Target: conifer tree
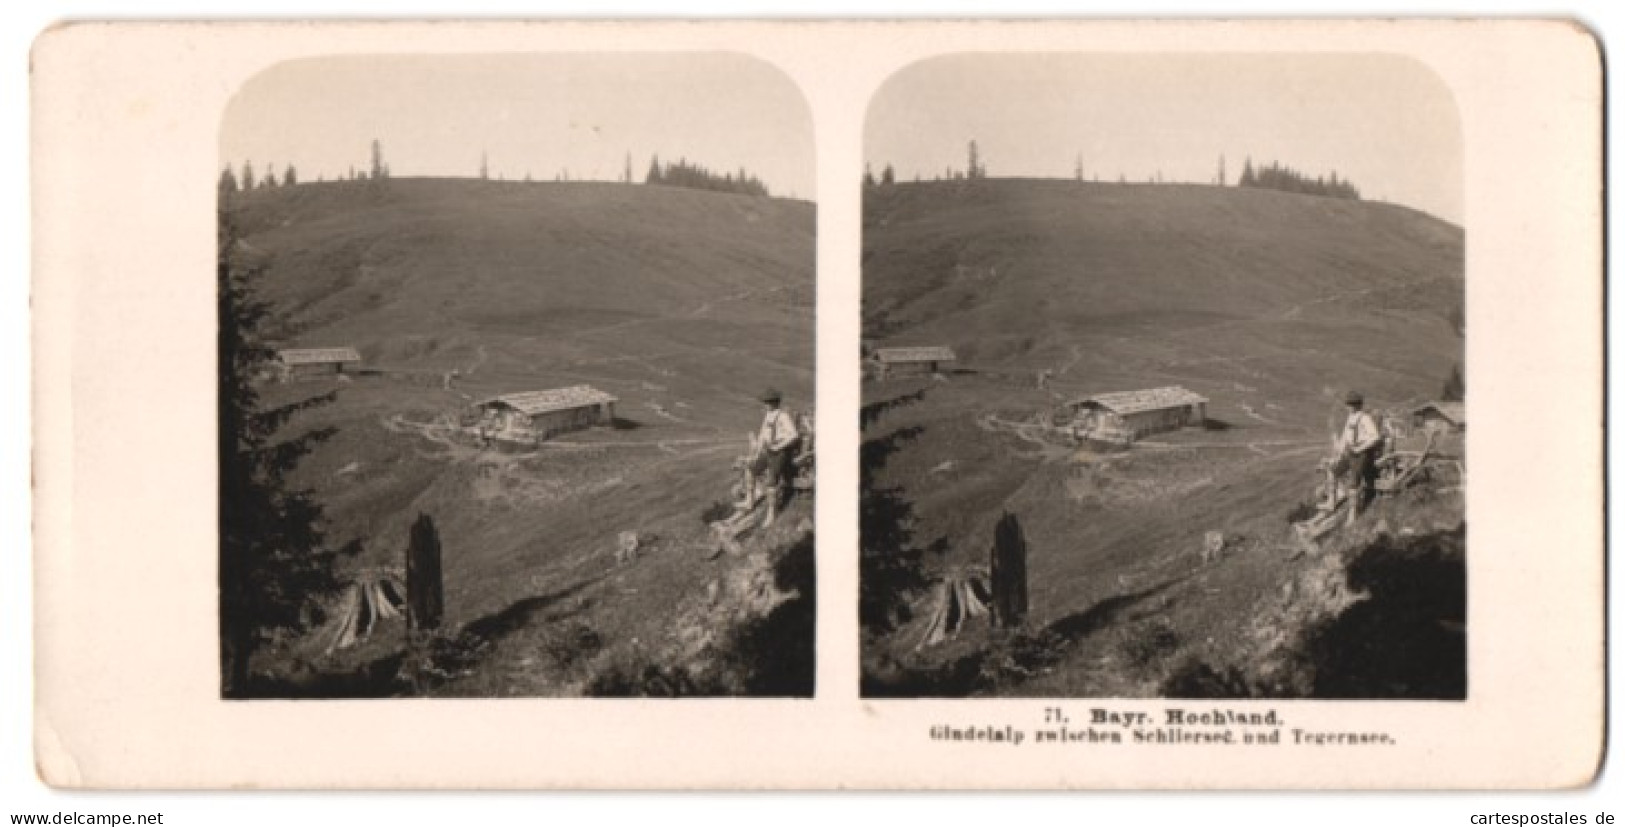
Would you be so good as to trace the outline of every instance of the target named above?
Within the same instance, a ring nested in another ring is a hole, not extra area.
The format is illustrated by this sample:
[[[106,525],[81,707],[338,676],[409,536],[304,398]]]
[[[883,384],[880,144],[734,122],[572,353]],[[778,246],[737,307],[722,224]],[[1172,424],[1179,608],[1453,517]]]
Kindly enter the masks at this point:
[[[406,575],[408,598],[408,620],[412,631],[427,631],[439,628],[442,619],[444,604],[440,538],[430,515],[420,513],[411,528],[406,563]]]
[[[332,392],[270,408],[263,407],[254,380],[270,364],[274,354],[262,341],[260,331],[269,317],[269,307],[253,295],[251,285],[257,281],[257,268],[237,264],[238,239],[228,213],[220,212],[217,263],[219,557],[218,562],[221,690],[224,697],[249,697],[257,693],[250,681],[249,663],[255,651],[279,630],[303,630],[318,620],[318,599],[337,588],[331,568],[337,553],[326,549],[322,510],[309,491],[293,489],[287,477],[303,456],[336,431],[327,427],[288,437],[280,432],[298,412],[332,401]]]
[[[1458,402],[1463,400],[1465,395],[1465,384],[1459,363],[1452,366],[1451,371],[1441,389],[1440,400],[1450,402]]]

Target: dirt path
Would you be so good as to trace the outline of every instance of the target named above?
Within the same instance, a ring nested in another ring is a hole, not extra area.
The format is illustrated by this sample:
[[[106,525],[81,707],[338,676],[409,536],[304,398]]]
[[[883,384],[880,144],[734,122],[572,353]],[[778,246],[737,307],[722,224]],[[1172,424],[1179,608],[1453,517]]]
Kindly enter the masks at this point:
[[[1057,376],[1064,376],[1083,359],[1082,349],[1080,345],[1074,344],[1070,346],[1071,359],[1058,369],[1055,374]]]
[[[760,291],[754,289],[748,289],[732,294],[704,302],[689,313],[690,318],[696,318],[706,314],[713,310],[717,305],[746,300]],[[769,293],[781,291],[784,287],[774,287],[761,292]]]
[[[1264,416],[1255,411],[1250,404],[1244,402],[1239,404],[1244,413],[1250,417],[1265,424],[1278,425],[1279,422]]]
[[[1331,303],[1374,292],[1374,288],[1366,288],[1332,295],[1316,299],[1300,304],[1291,307],[1281,313],[1280,318],[1285,319],[1294,319],[1299,317],[1304,309],[1318,305]]]
[[[607,448],[636,449],[651,449],[672,453],[681,447],[690,449],[688,453],[702,453],[741,445],[741,439],[716,437],[706,438],[576,442],[553,440],[539,443],[535,450],[523,453],[508,453],[465,444],[458,442],[456,436],[462,430],[445,420],[425,422],[410,420],[399,414],[394,414],[381,420],[382,427],[391,433],[417,436],[445,450],[437,458],[453,461],[480,461],[495,464],[512,464],[540,457],[544,450],[580,451]]]
[[[1181,450],[1236,449],[1250,450],[1263,456],[1275,458],[1307,453],[1320,450],[1324,447],[1324,442],[1319,440],[1294,440],[1256,441],[1229,443],[1188,443],[1176,444],[1141,440],[1135,443],[1133,447],[1167,451]],[[1266,451],[1265,448],[1284,448],[1287,450]]]
[[[1010,434],[1025,443],[1035,446],[1036,451],[1014,454],[1017,458],[1045,462],[1066,458],[1075,454],[1077,450],[1073,445],[1056,443],[1053,439],[1060,438],[1063,432],[1053,427],[1034,422],[1017,422],[1001,418],[993,414],[985,414],[975,418],[976,427],[986,432]]]

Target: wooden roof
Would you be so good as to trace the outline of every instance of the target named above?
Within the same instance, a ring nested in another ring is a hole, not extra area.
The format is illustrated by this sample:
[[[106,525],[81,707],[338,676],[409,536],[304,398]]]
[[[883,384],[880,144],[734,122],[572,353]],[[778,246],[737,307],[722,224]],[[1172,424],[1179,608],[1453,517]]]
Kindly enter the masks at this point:
[[[1119,415],[1131,414],[1207,403],[1206,398],[1178,386],[1100,394],[1076,400],[1073,405],[1099,407]]]
[[[616,402],[618,398],[588,386],[582,385],[563,388],[507,394],[480,401],[477,406],[501,405],[512,408],[528,416]]]
[[[357,350],[351,347],[333,347],[331,348],[286,349],[277,351],[278,359],[284,364],[290,366],[316,364],[327,364],[353,362],[361,362],[361,357]]]
[[[900,363],[943,362],[955,361],[956,357],[950,348],[943,346],[922,346],[918,347],[896,347],[876,349],[875,356],[878,361],[889,364]]]
[[[1463,402],[1450,402],[1432,401],[1415,408],[1413,413],[1419,414],[1429,410],[1435,411],[1455,425],[1466,425],[1465,406]]]

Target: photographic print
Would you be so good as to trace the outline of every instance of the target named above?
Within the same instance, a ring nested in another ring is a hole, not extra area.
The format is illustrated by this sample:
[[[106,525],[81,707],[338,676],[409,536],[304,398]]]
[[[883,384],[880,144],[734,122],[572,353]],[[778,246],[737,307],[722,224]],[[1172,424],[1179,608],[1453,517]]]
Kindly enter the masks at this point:
[[[1606,749],[1602,71],[1597,40],[1572,22],[1322,20],[71,22],[42,33],[31,54],[34,767],[47,786],[78,789],[807,790],[1548,789],[1592,784]]]
[[[863,190],[863,382],[861,488],[863,694],[877,696],[1466,699],[1466,368],[1462,130],[1451,91],[1422,63],[1384,54],[973,54],[936,57],[904,68],[883,85],[868,109]]]
[[[704,54],[346,56],[282,62],[248,81],[225,109],[219,173],[220,660],[223,697],[811,696],[814,664],[813,441],[814,216],[811,121],[799,91],[782,73],[751,57]]]

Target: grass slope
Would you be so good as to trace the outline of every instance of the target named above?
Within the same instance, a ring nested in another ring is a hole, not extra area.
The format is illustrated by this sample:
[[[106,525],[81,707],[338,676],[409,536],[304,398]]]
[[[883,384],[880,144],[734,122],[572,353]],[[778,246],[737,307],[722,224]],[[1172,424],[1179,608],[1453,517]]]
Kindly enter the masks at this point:
[[[899,487],[913,508],[912,544],[942,550],[926,556],[930,568],[986,561],[996,520],[1007,510],[1020,518],[1030,547],[1031,627],[1047,637],[1058,659],[1044,674],[975,684],[980,691],[1046,695],[1159,695],[1179,662],[1244,663],[1255,632],[1248,621],[1295,576],[1286,515],[1314,491],[1316,462],[1345,415],[1340,396],[1349,386],[1363,389],[1374,406],[1398,409],[1433,396],[1463,353],[1463,341],[1448,321],[1463,300],[1463,238],[1460,229],[1405,208],[1255,190],[1014,180],[899,185],[869,192],[864,214],[864,332],[885,343],[952,345],[966,370],[946,381],[902,380],[865,384],[866,405],[925,389],[924,399],[889,411],[865,436],[868,443],[908,435],[875,476],[877,487]],[[1035,443],[1002,422],[1026,422],[1075,396],[1174,384],[1208,396],[1212,429],[1157,435],[1124,455],[1094,456]],[[914,649],[916,629],[907,626],[866,652],[881,676],[900,663],[930,672],[957,655]],[[1427,534],[1460,524],[1460,494],[1389,514],[1391,527]],[[1219,562],[1203,562],[1198,553],[1207,531],[1223,532],[1228,548]],[[952,690],[880,685],[879,692],[971,691],[962,674]],[[1039,370],[1054,372],[1050,390],[1035,387]]]
[[[719,578],[734,561],[703,562],[705,508],[729,495],[730,463],[762,416],[755,397],[763,386],[779,386],[791,407],[813,407],[813,207],[808,203],[643,186],[393,178],[383,188],[352,181],[247,193],[233,204],[233,217],[245,232],[246,252],[265,266],[256,288],[274,309],[275,334],[289,346],[353,345],[379,374],[339,383],[320,381],[265,386],[269,402],[338,389],[337,401],[300,416],[292,428],[335,426],[338,432],[300,465],[295,482],[313,488],[327,508],[335,542],[360,539],[366,548],[355,564],[401,565],[408,526],[420,511],[435,518],[445,551],[447,629],[473,630],[483,649],[475,694],[574,694],[591,678],[592,665],[546,654],[574,647],[616,663],[661,638],[673,607]],[[496,394],[585,383],[618,396],[619,427],[567,435],[531,451],[481,450],[447,441],[430,425],[451,423],[474,400]],[[622,531],[639,532],[644,552],[636,564],[617,567],[611,556]],[[559,643],[560,623],[580,645]]]

